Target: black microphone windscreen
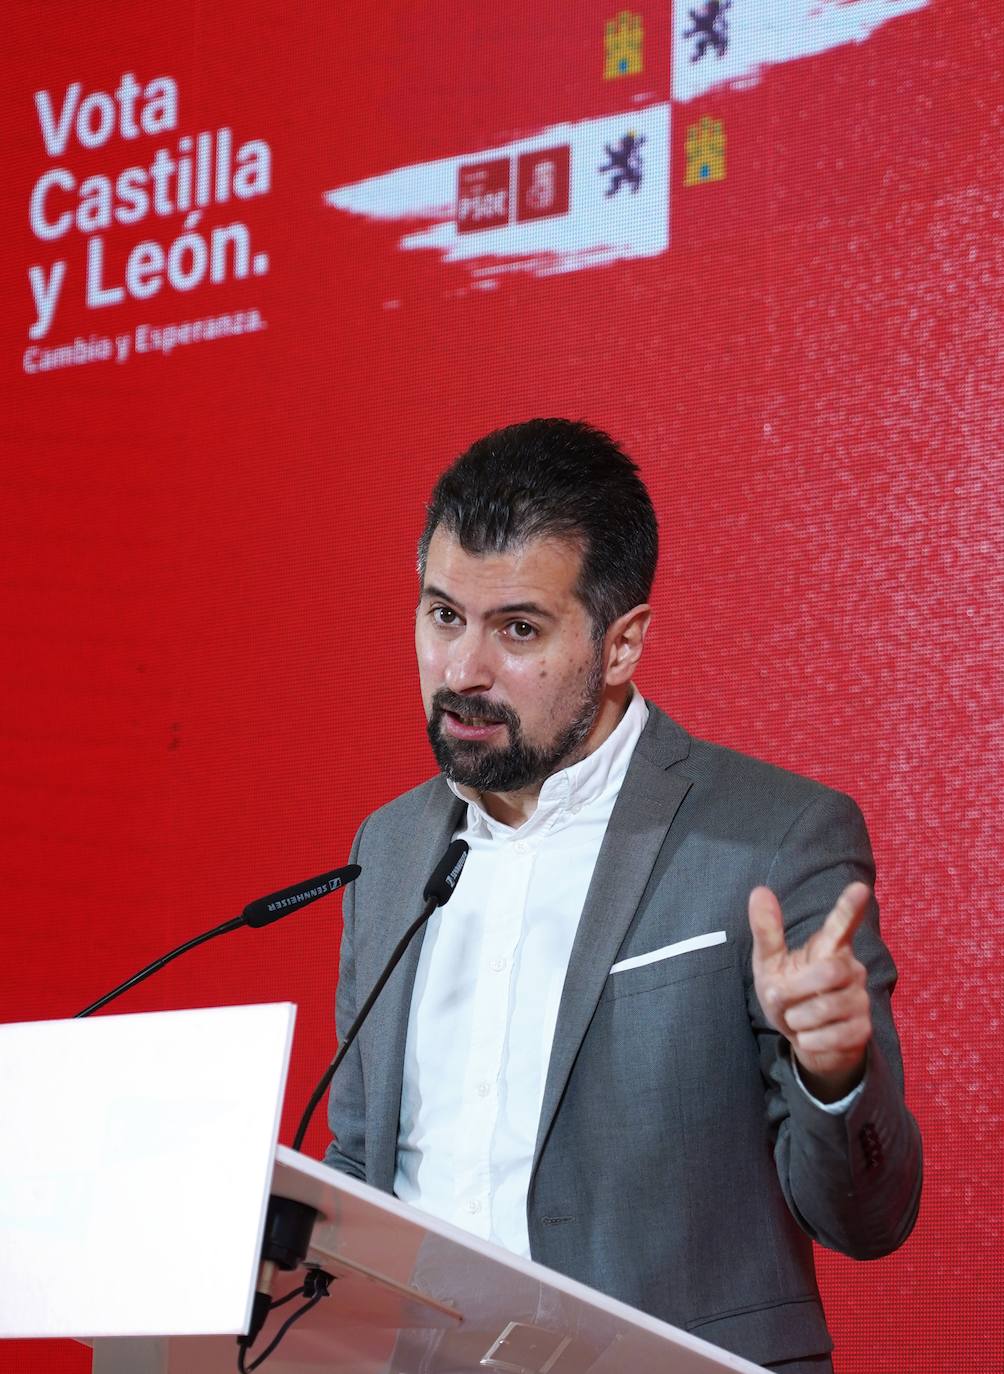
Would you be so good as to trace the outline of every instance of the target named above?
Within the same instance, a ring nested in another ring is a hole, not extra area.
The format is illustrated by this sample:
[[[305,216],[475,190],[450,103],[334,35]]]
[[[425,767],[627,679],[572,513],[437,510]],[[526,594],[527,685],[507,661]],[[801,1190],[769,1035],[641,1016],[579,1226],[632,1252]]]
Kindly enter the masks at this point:
[[[463,839],[455,839],[450,844],[429,879],[423,892],[423,901],[435,900],[436,906],[442,906],[451,896],[455,888],[467,858],[469,846]]]
[[[242,919],[247,926],[259,928],[279,919],[293,910],[307,905],[355,880],[361,874],[361,867],[355,863],[343,867],[273,893],[249,903],[243,910]]]

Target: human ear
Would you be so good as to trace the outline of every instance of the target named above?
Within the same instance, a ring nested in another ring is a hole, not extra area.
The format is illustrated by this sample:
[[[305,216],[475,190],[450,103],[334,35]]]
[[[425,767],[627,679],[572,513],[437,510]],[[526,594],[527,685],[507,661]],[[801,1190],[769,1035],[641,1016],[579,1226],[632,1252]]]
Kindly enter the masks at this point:
[[[630,681],[640,659],[651,618],[651,607],[646,603],[633,608],[619,617],[608,628],[605,637],[606,684],[612,686],[620,686]]]

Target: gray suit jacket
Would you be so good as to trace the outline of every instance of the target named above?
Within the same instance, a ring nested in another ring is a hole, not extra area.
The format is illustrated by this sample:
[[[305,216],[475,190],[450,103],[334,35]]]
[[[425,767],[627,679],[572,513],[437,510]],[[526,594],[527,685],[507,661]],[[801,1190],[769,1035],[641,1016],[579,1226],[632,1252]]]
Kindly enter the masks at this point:
[[[901,1059],[888,1001],[896,976],[873,909],[856,938],[855,950],[868,968],[875,1026],[863,1092],[845,1115],[832,1117],[813,1104],[794,1080],[786,1043],[768,1025],[753,990],[747,900],[751,888],[765,882],[779,894],[791,945],[801,944],[822,921],[846,882],[875,877],[862,815],[850,799],[805,779],[695,739],[652,706],[610,821],[582,913],[564,985],[547,1077],[527,1206],[532,1258],[758,1363],[808,1358],[831,1349],[816,1285],[810,1239],[861,1259],[885,1255],[909,1235],[920,1203],[920,1133],[903,1103]],[[463,807],[439,777],[377,810],[361,827],[352,854],[364,872],[347,894],[336,1018],[341,1037],[405,927],[414,919],[428,873],[462,821]],[[388,1192],[393,1188],[407,1020],[421,940],[416,939],[382,994],[333,1086],[327,1162]],[[611,974],[613,963],[698,935],[725,930],[726,942]]]

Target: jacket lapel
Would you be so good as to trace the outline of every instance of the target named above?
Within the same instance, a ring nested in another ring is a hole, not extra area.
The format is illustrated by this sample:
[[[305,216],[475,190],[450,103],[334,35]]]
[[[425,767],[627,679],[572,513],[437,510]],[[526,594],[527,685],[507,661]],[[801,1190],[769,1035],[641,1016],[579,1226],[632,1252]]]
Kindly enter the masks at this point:
[[[692,782],[682,772],[666,770],[689,753],[689,736],[650,704],[650,718],[637,746],[609,822],[583,908],[563,988],[543,1096],[533,1167],[535,1172],[574,1063],[618,951],[636,913],[654,864],[678,809]]]
[[[367,1150],[369,1181],[379,1187],[392,1188],[395,1169],[404,1061],[411,998],[425,932],[424,925],[413,939],[370,1013],[367,1088]],[[423,889],[436,864],[462,822],[465,806],[440,779],[430,790],[425,806],[400,858],[393,887],[389,885],[385,910],[377,915],[383,921],[377,957],[370,960],[369,981],[356,992],[361,1003],[401,937],[421,912]]]

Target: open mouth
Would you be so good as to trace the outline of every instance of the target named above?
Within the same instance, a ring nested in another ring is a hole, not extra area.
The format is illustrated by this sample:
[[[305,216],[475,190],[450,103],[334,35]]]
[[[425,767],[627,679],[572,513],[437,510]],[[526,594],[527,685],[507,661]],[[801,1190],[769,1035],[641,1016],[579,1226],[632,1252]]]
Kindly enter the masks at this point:
[[[479,740],[488,738],[495,732],[502,728],[503,722],[476,717],[472,718],[464,718],[447,709],[443,714],[444,725],[447,733],[456,738],[467,740]]]

